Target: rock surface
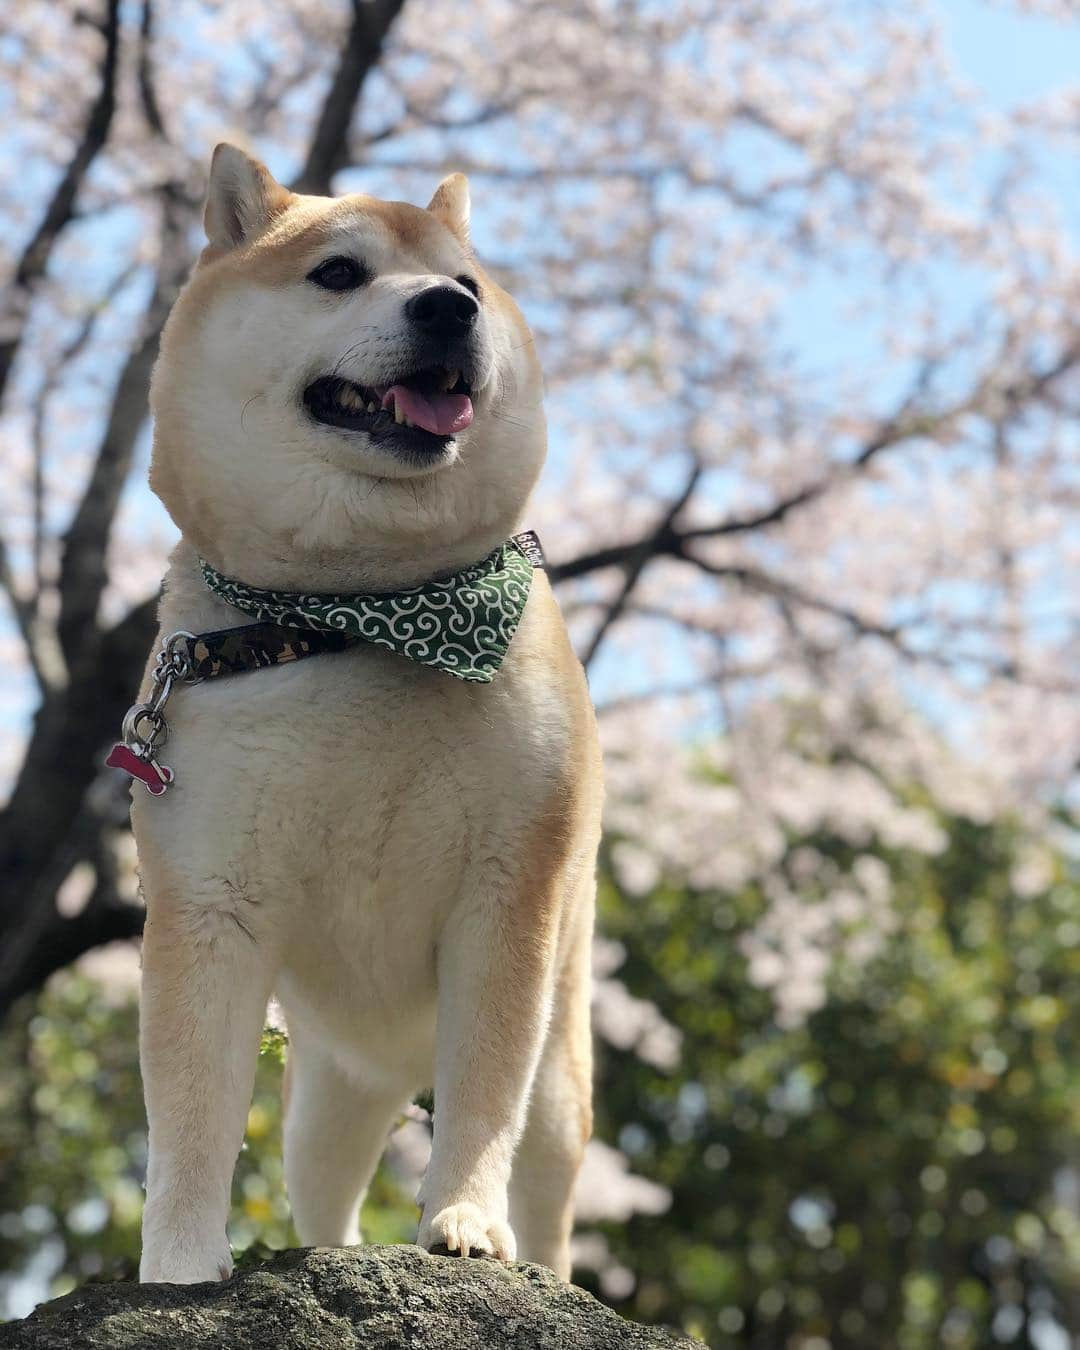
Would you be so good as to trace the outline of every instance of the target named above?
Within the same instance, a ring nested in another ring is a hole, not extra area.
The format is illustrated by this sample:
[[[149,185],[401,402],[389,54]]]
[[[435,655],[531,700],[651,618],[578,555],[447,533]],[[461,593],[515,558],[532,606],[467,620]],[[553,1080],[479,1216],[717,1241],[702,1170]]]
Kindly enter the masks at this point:
[[[431,1256],[411,1246],[368,1246],[349,1249],[309,1249],[284,1252],[268,1262],[240,1271],[225,1283],[183,1286],[92,1283],[37,1309],[28,1319],[0,1326],[2,1350],[138,1350],[142,1347],[198,1347],[210,1350],[307,1350],[324,1347],[342,1350],[582,1350],[700,1350],[701,1343],[626,1321],[582,1291],[560,1283],[545,1267]]]

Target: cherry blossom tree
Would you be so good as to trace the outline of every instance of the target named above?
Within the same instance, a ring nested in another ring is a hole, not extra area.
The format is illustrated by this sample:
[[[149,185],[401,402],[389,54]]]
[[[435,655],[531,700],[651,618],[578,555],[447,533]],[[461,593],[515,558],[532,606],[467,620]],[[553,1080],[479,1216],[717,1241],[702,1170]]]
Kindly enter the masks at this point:
[[[290,5],[71,1],[6,14],[0,56],[14,113],[0,145],[7,162],[0,426],[7,470],[0,576],[7,603],[9,802],[0,823],[6,897],[0,924],[0,1008],[90,947],[138,932],[122,788],[100,770],[101,753],[132,696],[153,631],[154,589],[171,535],[145,494],[146,387],[162,322],[197,249],[205,168],[216,139],[241,137],[301,191],[363,190],[420,200],[452,166],[472,176],[478,249],[527,308],[547,371],[553,458],[533,516],[599,704],[607,751],[612,865],[631,891],[670,873],[700,887],[762,883],[773,907],[745,950],[752,979],[776,992],[777,1016],[790,1025],[821,1003],[832,958],[855,926],[870,945],[889,933],[889,893],[871,855],[828,877],[809,853],[801,874],[827,902],[809,911],[791,869],[778,868],[786,837],[824,823],[856,844],[882,838],[933,852],[942,840],[914,788],[977,819],[1018,812],[1037,860],[1078,752],[1077,629],[1066,580],[1076,558],[1077,272],[1056,158],[1076,151],[1075,92],[1056,90],[1007,114],[985,106],[951,69],[934,6],[803,0],[715,5],[696,0],[493,0],[453,7],[422,0],[302,0]]]

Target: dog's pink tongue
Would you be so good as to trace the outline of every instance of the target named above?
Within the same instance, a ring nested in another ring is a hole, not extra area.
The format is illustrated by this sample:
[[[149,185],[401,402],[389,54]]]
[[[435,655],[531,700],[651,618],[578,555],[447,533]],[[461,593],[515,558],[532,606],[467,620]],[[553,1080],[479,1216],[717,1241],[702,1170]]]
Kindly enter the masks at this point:
[[[473,420],[473,408],[470,397],[466,395],[445,393],[426,396],[399,383],[390,387],[383,396],[381,403],[383,409],[396,407],[409,421],[433,434],[442,435],[453,435],[467,428]]]

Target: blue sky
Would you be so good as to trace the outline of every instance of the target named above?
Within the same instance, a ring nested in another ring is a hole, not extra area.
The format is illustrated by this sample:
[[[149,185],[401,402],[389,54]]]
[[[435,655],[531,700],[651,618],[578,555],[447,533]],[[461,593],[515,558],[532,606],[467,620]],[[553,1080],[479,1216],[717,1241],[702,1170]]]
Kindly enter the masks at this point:
[[[1080,23],[1066,23],[1040,15],[1019,13],[1007,4],[994,5],[976,0],[942,0],[939,13],[958,69],[975,83],[996,106],[1004,108],[1041,95],[1048,89],[1075,81],[1080,73]]]

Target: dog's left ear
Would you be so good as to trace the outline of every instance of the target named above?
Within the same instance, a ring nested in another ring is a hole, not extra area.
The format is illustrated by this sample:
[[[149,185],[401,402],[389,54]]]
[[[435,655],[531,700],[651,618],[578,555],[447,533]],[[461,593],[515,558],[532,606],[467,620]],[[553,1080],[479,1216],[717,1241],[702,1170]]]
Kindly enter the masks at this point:
[[[206,234],[211,245],[226,250],[234,248],[260,231],[288,205],[293,195],[273,177],[263,164],[231,144],[223,143],[217,146],[213,154],[204,219]]]
[[[446,177],[440,184],[428,205],[427,209],[445,224],[459,239],[463,244],[469,244],[470,197],[467,177],[458,171]]]

